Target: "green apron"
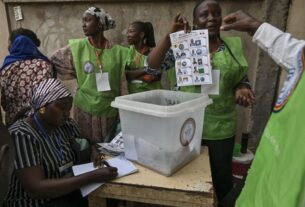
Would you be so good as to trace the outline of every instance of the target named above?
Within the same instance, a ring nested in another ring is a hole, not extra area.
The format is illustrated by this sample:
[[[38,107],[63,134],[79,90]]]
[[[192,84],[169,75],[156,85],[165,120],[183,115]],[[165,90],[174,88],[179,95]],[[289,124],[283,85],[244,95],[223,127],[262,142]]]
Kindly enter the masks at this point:
[[[128,90],[130,94],[134,93],[147,91],[149,90],[160,89],[162,88],[161,81],[156,81],[152,83],[145,83],[147,82],[138,83],[130,81],[128,83]],[[130,54],[131,56],[129,57],[130,63],[127,65],[129,65],[126,69],[126,70],[139,69],[144,67],[144,64],[146,57],[147,56],[143,55],[136,50],[134,46],[130,46]]]
[[[230,51],[227,47],[223,50],[215,53],[213,60],[213,69],[220,70],[220,76],[219,95],[208,95],[214,102],[206,107],[205,111],[203,131],[203,138],[211,140],[219,140],[229,138],[235,135],[236,126],[237,118],[235,107],[235,88],[242,79],[247,73],[248,65],[243,53],[243,47],[242,49],[241,39],[238,37],[228,37],[223,39],[226,44],[230,49]],[[190,92],[201,93],[201,86],[184,86],[180,88],[183,91]],[[170,76],[176,75],[172,71],[169,75]],[[231,51],[237,60],[235,60],[230,52]],[[171,81],[174,78],[170,77]],[[238,65],[237,61],[240,63]]]
[[[303,74],[299,81],[297,86],[289,98],[285,106],[278,112],[273,112],[268,122],[263,134],[253,162],[251,168],[248,173],[246,184],[242,192],[237,201],[236,207],[298,207],[300,202],[304,202],[305,191],[305,167],[304,163],[305,153],[304,147],[305,139],[305,129],[304,125],[305,121],[304,110],[305,97],[304,93],[305,89],[305,76]]]
[[[104,50],[100,58],[103,66],[103,73],[108,72],[110,86],[111,90],[109,91],[101,92],[97,91],[96,78],[96,73],[100,72],[98,65],[98,61],[95,52],[95,48],[90,44],[87,38],[85,39],[80,39],[70,40],[69,43],[73,58],[73,62],[76,72],[77,81],[79,86],[74,99],[74,104],[83,111],[95,116],[102,117],[114,117],[118,114],[117,109],[111,107],[110,104],[116,97],[120,95],[121,89],[121,82],[125,73],[125,65],[127,64],[129,56],[129,49],[121,46],[116,45],[109,49],[104,49]],[[99,54],[101,49],[96,49]]]

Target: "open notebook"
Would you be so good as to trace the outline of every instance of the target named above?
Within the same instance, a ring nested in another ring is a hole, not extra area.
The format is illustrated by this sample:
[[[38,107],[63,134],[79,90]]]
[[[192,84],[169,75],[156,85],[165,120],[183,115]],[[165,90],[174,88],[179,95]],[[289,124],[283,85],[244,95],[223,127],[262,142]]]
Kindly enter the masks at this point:
[[[123,156],[118,156],[107,160],[108,163],[112,166],[117,168],[118,170],[118,178],[121,177],[137,172],[138,170],[133,163],[129,161]],[[72,167],[74,175],[77,176],[94,170],[97,169],[93,167],[93,162],[85,164],[80,165],[76,165]],[[105,183],[93,183],[88,185],[81,187],[81,193],[83,197],[87,196],[90,193]]]

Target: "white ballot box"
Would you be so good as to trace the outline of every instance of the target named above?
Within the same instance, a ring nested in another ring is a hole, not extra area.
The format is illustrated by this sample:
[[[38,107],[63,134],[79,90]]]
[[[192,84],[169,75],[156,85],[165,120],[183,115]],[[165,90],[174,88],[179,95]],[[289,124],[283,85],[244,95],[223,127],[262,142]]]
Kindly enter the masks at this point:
[[[110,104],[114,107],[119,108],[126,158],[137,162],[164,175],[169,176],[200,154],[202,132],[204,113],[205,107],[212,102],[207,95],[174,91],[160,90],[149,91],[118,97]]]

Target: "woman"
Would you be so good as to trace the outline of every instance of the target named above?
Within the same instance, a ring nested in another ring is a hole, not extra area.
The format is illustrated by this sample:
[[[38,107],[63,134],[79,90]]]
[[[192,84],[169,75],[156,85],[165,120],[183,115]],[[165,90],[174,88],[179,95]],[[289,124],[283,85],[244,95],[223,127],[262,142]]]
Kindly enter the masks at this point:
[[[10,54],[6,57],[0,69],[1,98],[1,104],[6,114],[5,120],[7,125],[12,124],[14,118],[18,112],[29,105],[31,90],[44,79],[52,77],[52,68],[48,58],[43,55],[38,49],[40,45],[40,41],[34,32],[28,29],[20,28],[12,32],[9,39],[9,50]]]
[[[130,58],[131,62],[129,66],[130,67],[126,67],[126,77],[128,81],[128,89],[129,93],[134,93],[141,92],[154,89],[158,89],[162,88],[161,81],[160,83],[161,74],[150,74],[146,73],[143,69],[145,60],[151,49],[151,48],[155,47],[155,43],[154,32],[152,24],[148,22],[135,21],[129,25],[127,33],[127,40],[130,46],[130,52],[131,56]]]
[[[66,80],[76,78],[78,83],[78,88],[74,100],[74,118],[79,125],[81,130],[85,136],[91,138],[91,144],[106,141],[113,137],[117,123],[118,111],[109,105],[116,97],[123,94],[127,94],[127,90],[124,70],[128,61],[129,53],[129,49],[118,45],[111,45],[109,41],[104,37],[104,31],[111,29],[115,27],[115,21],[103,10],[92,6],[83,13],[83,29],[84,33],[87,38],[70,40],[69,45],[57,51],[52,55],[51,60],[55,67],[60,78]]]
[[[79,130],[75,123],[69,117],[72,104],[72,97],[70,93],[60,81],[56,79],[48,79],[41,82],[34,92],[32,98],[32,114],[25,119],[16,121],[9,129],[15,148],[15,169],[12,175],[9,191],[5,200],[4,206],[79,206],[86,206],[86,201],[81,198],[78,189],[84,185],[96,182],[103,182],[117,177],[117,169],[110,167],[101,168],[91,172],[78,176],[72,176],[71,168],[75,161],[75,156],[70,143],[71,140],[79,136]]]
[[[240,38],[234,37],[220,39],[220,28],[222,20],[220,4],[213,0],[206,0],[198,2],[193,11],[193,23],[195,29],[208,29],[209,33],[209,46],[213,69],[220,70],[219,95],[209,95],[214,102],[205,109],[203,132],[203,144],[208,146],[213,183],[218,201],[220,202],[230,190],[233,184],[232,179],[232,158],[236,125],[237,120],[235,108],[235,101],[242,105],[247,106],[254,102],[254,96],[249,86],[241,81],[246,77],[248,66],[243,54]],[[172,28],[168,34],[164,37],[154,50],[148,55],[148,65],[153,68],[168,68],[174,64],[173,52],[167,52],[170,46],[170,41],[169,34],[188,27],[187,21],[178,14]],[[201,93],[201,86],[186,86],[181,88],[182,91],[196,92]],[[168,67],[163,67],[165,63]]]

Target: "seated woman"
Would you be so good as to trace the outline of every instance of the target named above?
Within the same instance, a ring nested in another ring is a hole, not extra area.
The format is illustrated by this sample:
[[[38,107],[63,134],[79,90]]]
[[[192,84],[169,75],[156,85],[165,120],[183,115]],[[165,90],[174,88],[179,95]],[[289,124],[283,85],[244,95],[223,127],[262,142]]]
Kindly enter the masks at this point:
[[[40,45],[40,41],[34,32],[28,29],[20,28],[12,32],[9,39],[9,50],[10,54],[6,57],[0,69],[1,99],[1,104],[6,114],[5,120],[7,125],[11,125],[16,115],[20,110],[29,105],[31,90],[44,79],[52,77],[52,68],[50,62],[47,57],[42,54],[38,49]]]
[[[134,93],[141,92],[154,89],[161,89],[162,87],[160,80],[162,74],[150,74],[146,73],[143,69],[145,60],[151,49],[151,48],[155,47],[155,43],[154,32],[152,24],[148,22],[135,21],[129,25],[127,33],[127,40],[130,46],[130,52],[131,56],[130,59],[131,61],[128,67],[126,67],[126,77],[128,81],[128,89],[129,93]]]
[[[79,136],[79,130],[76,124],[69,117],[72,104],[72,97],[70,93],[60,81],[56,79],[46,79],[40,83],[38,87],[34,90],[32,98],[32,108],[31,115],[25,119],[16,121],[9,129],[15,148],[15,169],[12,175],[9,190],[4,203],[4,206],[72,206],[87,206],[86,200],[81,197],[78,189],[84,185],[96,182],[104,182],[117,177],[117,169],[112,167],[104,167],[88,173],[77,176],[72,175],[71,167],[75,162],[75,155],[71,147],[71,140]]]

